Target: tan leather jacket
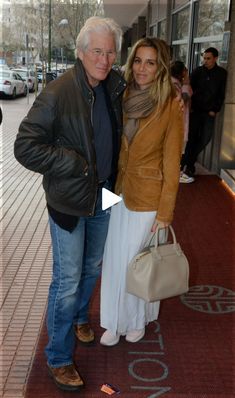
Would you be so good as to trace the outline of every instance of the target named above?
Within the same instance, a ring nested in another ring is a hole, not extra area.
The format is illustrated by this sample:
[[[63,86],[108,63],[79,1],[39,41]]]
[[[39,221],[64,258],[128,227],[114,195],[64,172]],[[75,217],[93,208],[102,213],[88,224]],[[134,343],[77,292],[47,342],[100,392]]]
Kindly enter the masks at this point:
[[[154,112],[146,118],[141,120],[139,129],[129,145],[127,139],[123,134],[119,160],[118,175],[115,190],[116,194],[122,193],[125,204],[128,209],[135,211],[158,211],[157,217],[159,221],[168,222],[172,222],[179,182],[180,162],[182,150],[183,136],[183,113],[180,108],[178,100],[174,99],[169,101],[162,112]]]

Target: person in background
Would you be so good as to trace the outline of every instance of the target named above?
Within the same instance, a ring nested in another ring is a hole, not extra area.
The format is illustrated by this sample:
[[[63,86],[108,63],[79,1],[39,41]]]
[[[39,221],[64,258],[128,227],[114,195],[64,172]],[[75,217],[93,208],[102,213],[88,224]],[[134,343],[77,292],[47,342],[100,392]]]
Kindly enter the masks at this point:
[[[3,116],[1,106],[0,108],[0,126],[2,123]]]
[[[109,228],[105,248],[102,268],[101,287],[101,306],[100,310],[101,326],[106,329],[101,338],[100,343],[106,346],[112,346],[118,343],[121,335],[125,336],[126,341],[134,343],[140,340],[145,334],[145,326],[150,322],[158,318],[159,308],[159,302],[149,303],[125,292],[125,283],[127,266],[134,256],[143,249],[151,233],[156,231],[157,225],[164,230],[172,221],[179,182],[180,168],[180,162],[183,140],[183,113],[176,97],[170,74],[170,65],[169,48],[165,42],[156,38],[147,37],[139,40],[132,49],[125,68],[125,76],[128,86],[124,96],[123,104],[124,116],[124,131],[120,153],[117,180],[115,190],[116,194],[121,195],[123,200],[116,205],[112,207]]]
[[[174,61],[171,65],[171,71],[172,81],[174,85],[179,99],[183,98],[184,106],[184,141],[183,145],[182,154],[184,154],[186,145],[188,140],[189,118],[191,99],[192,93],[192,89],[190,84],[188,71],[184,63],[178,60],[179,61]],[[186,176],[183,171],[181,171],[180,178],[180,182],[184,183],[185,179],[189,179],[191,177]],[[193,178],[192,180],[191,182],[193,182]]]
[[[218,53],[217,48],[211,47],[206,49],[203,55],[203,65],[196,68],[191,74],[190,81],[193,92],[191,100],[191,109],[189,125],[189,136],[184,155],[181,162],[181,167],[184,172],[184,182],[189,183],[193,182],[195,178],[195,164],[198,156],[205,148],[211,140],[214,133],[216,115],[220,111],[224,101],[227,75],[227,71],[223,68],[217,65]]]
[[[102,210],[102,187],[112,188],[116,176],[122,129],[122,95],[126,85],[124,79],[116,72],[112,68],[121,45],[122,33],[120,28],[112,19],[96,17],[91,17],[86,21],[77,38],[76,47],[76,65],[47,86],[36,99],[31,109],[20,125],[14,148],[16,159],[27,168],[43,175],[43,186],[45,191],[49,218],[53,256],[53,269],[52,280],[49,290],[47,317],[48,343],[46,349],[47,364],[49,373],[58,387],[67,391],[79,390],[84,384],[73,358],[75,345],[75,336],[80,341],[88,344],[94,341],[94,333],[89,323],[88,312],[90,299],[100,272],[110,213]]]

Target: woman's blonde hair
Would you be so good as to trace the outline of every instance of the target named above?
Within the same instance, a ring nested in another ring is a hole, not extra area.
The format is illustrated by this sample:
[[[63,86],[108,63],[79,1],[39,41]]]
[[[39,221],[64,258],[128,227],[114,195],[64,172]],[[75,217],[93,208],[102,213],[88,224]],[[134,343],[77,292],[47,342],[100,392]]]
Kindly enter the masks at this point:
[[[169,47],[166,42],[160,39],[152,37],[146,37],[137,41],[133,47],[129,56],[127,62],[125,66],[125,78],[129,86],[134,80],[132,68],[136,55],[137,50],[141,47],[150,47],[155,49],[157,57],[157,66],[156,77],[150,89],[150,94],[152,98],[158,107],[163,107],[169,99],[175,97],[175,91],[171,80],[170,69],[170,51]],[[128,96],[128,90],[127,93]]]

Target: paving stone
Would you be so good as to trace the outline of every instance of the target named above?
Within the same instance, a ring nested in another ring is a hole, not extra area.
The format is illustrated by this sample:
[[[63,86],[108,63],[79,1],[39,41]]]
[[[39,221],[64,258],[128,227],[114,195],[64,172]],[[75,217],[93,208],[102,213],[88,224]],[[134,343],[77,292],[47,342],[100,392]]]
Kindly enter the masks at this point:
[[[20,166],[14,157],[12,148],[18,126],[30,107],[35,97],[31,93],[29,105],[26,98],[20,98],[13,101],[4,101],[1,106],[4,107],[4,115],[3,136],[1,152],[4,162],[3,173],[3,197],[1,202],[2,228],[2,247],[0,251],[2,262],[0,269],[0,282],[3,287],[1,294],[1,298],[3,305],[1,314],[4,323],[0,325],[0,331],[3,343],[3,361],[0,365],[0,373],[4,387],[0,394],[4,398],[22,398],[35,349],[39,332],[45,312],[49,282],[51,277],[51,271],[50,238],[44,193],[42,187],[42,177]]]

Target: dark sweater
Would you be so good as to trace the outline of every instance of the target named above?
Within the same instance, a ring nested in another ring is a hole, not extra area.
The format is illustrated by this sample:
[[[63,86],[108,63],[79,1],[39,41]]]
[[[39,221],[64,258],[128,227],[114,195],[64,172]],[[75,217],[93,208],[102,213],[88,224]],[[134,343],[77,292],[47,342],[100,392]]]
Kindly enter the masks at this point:
[[[211,111],[215,112],[219,112],[223,103],[225,96],[225,88],[226,84],[227,72],[224,68],[220,67],[216,64],[212,69],[208,69],[204,66],[201,66],[195,69],[192,73],[190,79],[191,86],[193,91],[193,94],[191,99],[192,103],[191,107],[193,111],[200,112],[207,112]]]

